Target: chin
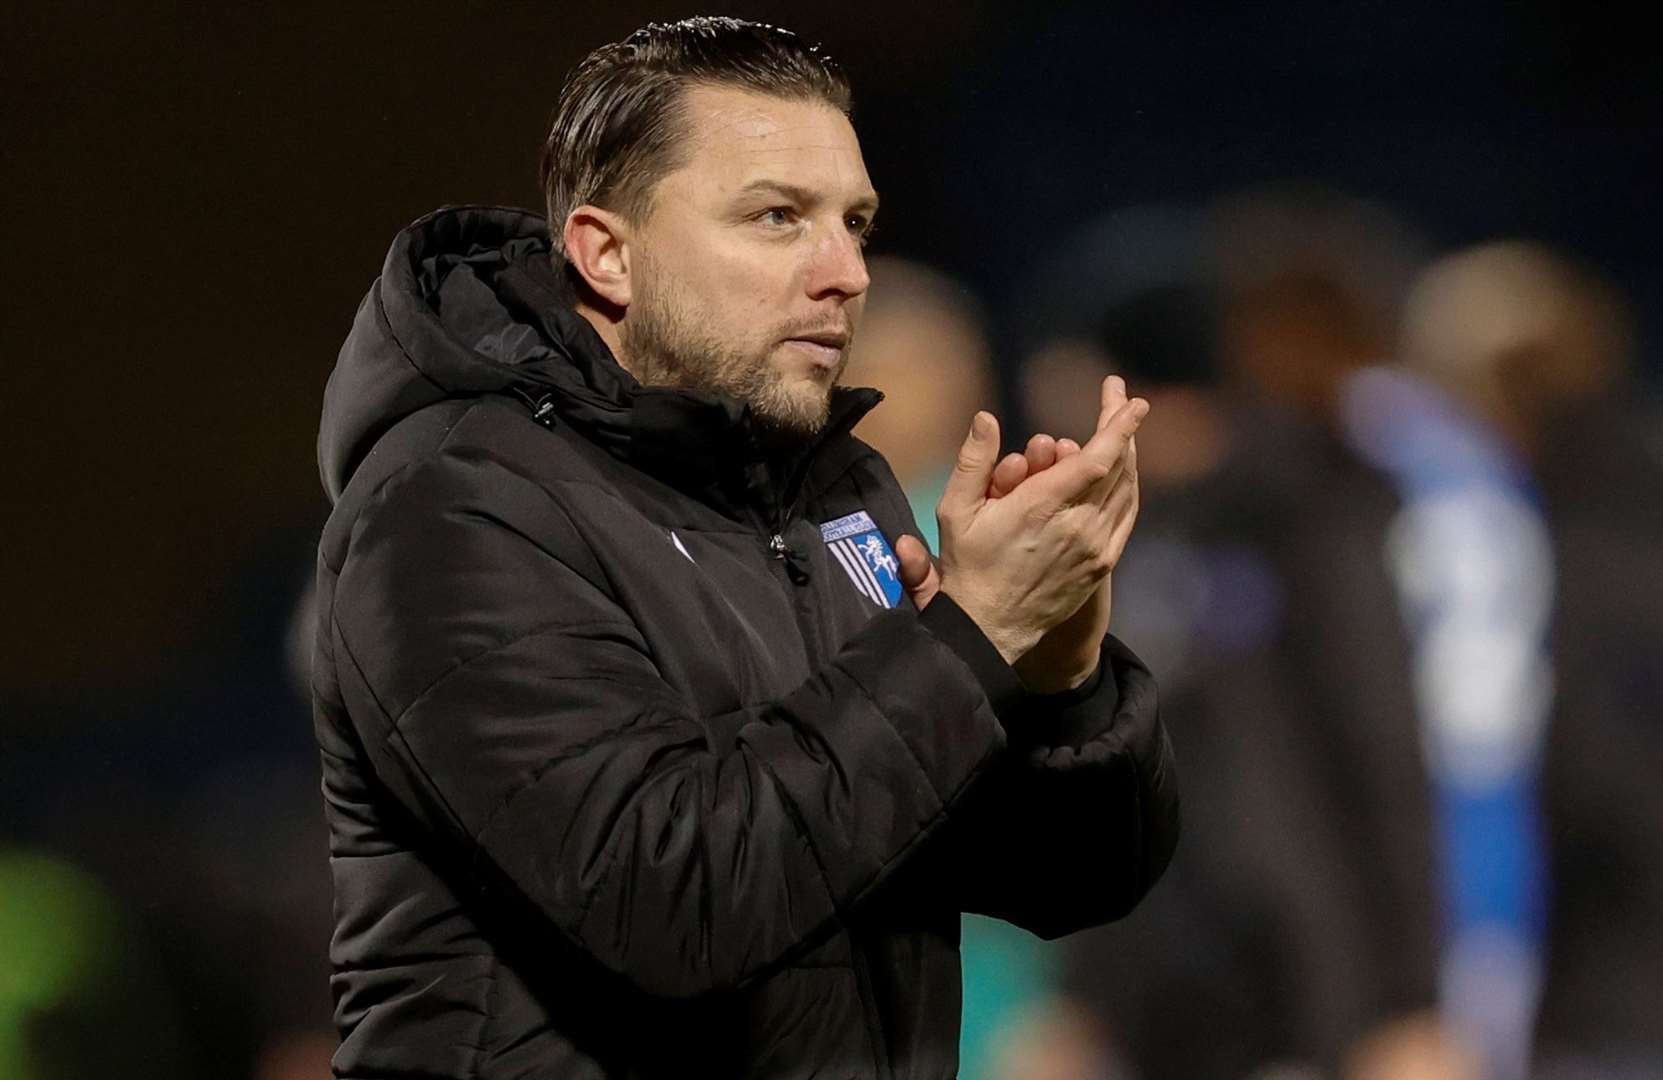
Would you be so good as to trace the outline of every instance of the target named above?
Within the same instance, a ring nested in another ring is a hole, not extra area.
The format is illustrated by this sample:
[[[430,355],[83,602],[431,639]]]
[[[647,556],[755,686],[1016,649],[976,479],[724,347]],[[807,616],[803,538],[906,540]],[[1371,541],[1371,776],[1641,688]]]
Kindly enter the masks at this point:
[[[805,440],[816,436],[825,428],[829,415],[830,387],[824,389],[770,396],[768,400],[752,402],[753,416],[758,429],[773,440]]]

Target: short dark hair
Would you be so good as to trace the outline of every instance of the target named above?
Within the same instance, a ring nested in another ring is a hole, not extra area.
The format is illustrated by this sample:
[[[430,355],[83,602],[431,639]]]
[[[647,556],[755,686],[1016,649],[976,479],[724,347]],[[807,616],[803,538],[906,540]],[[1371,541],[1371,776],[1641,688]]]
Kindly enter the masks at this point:
[[[681,163],[680,137],[685,131],[684,90],[693,85],[734,86],[788,99],[821,100],[848,115],[851,103],[849,83],[841,68],[819,49],[780,27],[708,15],[666,24],[653,23],[589,54],[569,75],[562,89],[542,152],[539,172],[555,254],[563,255],[563,226],[572,209],[587,202],[613,210],[636,222],[647,216],[656,182]]]

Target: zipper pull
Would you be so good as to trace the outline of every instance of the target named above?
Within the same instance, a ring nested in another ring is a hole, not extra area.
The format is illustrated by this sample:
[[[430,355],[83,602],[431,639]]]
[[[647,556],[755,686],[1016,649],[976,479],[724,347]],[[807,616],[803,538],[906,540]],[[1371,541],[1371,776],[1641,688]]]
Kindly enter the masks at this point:
[[[553,430],[555,406],[553,392],[546,392],[535,398],[526,390],[517,385],[509,388],[511,392],[521,400],[531,412],[531,417],[535,422]]]
[[[810,576],[801,556],[789,547],[782,534],[774,533],[769,540],[769,548],[774,558],[784,561],[788,578],[796,585],[803,585],[809,582]]]

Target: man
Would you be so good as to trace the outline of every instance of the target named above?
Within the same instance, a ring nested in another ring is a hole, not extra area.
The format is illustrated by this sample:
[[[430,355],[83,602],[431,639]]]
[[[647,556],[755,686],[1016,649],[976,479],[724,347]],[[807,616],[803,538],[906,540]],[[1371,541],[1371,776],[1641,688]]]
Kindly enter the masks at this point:
[[[1083,446],[1047,440],[999,462],[997,423],[979,413],[940,511],[943,554],[933,565],[884,462],[848,432],[878,395],[835,387],[868,284],[860,248],[877,206],[847,115],[848,87],[832,63],[785,32],[726,19],[699,19],[646,29],[587,58],[563,89],[543,165],[552,229],[528,212],[470,208],[438,212],[401,234],[359,314],[326,393],[319,457],[335,510],[322,538],[315,691],[336,892],[335,979],[339,1077],[952,1076],[957,1036],[959,912],[986,912],[1052,936],[1121,915],[1151,886],[1176,841],[1176,795],[1148,672],[1110,638],[1108,577],[1137,512],[1131,438],[1146,407],[1107,385],[1100,431]],[[867,553],[894,544],[898,581]]]

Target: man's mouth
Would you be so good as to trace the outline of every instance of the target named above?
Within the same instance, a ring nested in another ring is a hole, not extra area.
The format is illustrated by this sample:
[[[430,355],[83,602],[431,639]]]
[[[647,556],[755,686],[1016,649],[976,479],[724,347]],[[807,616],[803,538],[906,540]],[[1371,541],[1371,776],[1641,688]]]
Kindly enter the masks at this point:
[[[846,331],[838,330],[826,330],[805,334],[794,335],[790,340],[803,341],[835,349],[840,351],[848,345],[849,335]]]
[[[829,330],[805,334],[795,335],[785,340],[789,344],[795,344],[808,354],[816,366],[833,370],[841,364],[844,351],[849,343],[848,332]]]

